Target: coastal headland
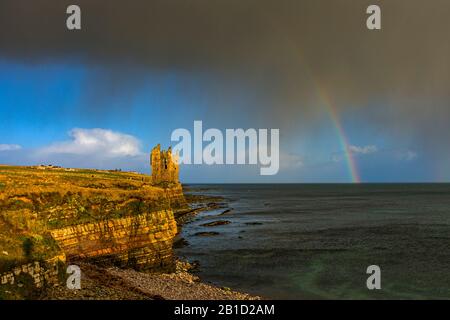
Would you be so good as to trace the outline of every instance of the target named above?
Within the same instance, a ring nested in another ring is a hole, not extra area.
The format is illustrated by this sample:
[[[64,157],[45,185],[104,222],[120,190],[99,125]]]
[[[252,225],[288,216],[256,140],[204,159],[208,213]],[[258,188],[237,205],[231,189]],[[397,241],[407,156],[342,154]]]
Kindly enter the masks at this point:
[[[200,208],[192,209],[186,200],[178,176],[178,165],[172,162],[170,151],[161,151],[159,145],[151,153],[152,176],[116,170],[72,169],[49,166],[20,167],[16,166],[0,166],[0,299],[247,299],[253,297],[201,283],[198,278],[188,272],[191,268],[189,263],[180,261],[174,257],[172,245],[185,218]],[[82,273],[82,290],[69,290],[66,286],[66,267],[72,264],[80,266]]]

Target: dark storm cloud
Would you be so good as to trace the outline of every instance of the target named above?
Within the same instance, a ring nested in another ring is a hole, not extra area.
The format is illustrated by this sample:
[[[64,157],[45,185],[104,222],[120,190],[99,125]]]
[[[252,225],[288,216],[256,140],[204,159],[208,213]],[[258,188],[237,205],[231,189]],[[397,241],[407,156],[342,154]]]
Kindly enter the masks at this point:
[[[441,134],[448,124],[442,120],[449,117],[448,89],[450,84],[449,0],[396,0],[392,1],[320,0],[158,0],[99,1],[95,0],[2,0],[0,4],[0,56],[28,63],[74,59],[106,70],[106,76],[101,77],[103,89],[93,90],[98,95],[108,96],[112,89],[125,85],[130,89],[149,72],[172,70],[183,72],[204,72],[214,76],[217,80],[209,85],[210,94],[229,91],[229,84],[238,82],[242,87],[259,95],[257,106],[249,106],[248,112],[254,112],[256,107],[272,121],[291,122],[299,115],[304,119],[312,119],[318,102],[316,88],[318,82],[340,108],[374,108],[373,103],[383,104],[370,112],[372,121],[383,125],[392,122],[398,126],[389,126],[393,132],[405,126],[433,128]],[[75,3],[82,8],[82,31],[68,31],[65,27],[66,7]],[[382,9],[382,31],[368,31],[365,26],[367,5],[378,3]],[[436,127],[435,118],[441,122]]]

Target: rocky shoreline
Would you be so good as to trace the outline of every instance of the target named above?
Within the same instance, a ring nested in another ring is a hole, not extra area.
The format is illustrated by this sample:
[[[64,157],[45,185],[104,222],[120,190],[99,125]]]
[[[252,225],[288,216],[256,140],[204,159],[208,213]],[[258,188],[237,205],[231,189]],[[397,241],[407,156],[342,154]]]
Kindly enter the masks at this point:
[[[69,290],[64,286],[60,286],[48,289],[39,299],[48,300],[256,300],[261,298],[234,291],[228,288],[221,288],[201,282],[199,278],[189,272],[191,267],[187,262],[177,261],[176,266],[176,271],[172,273],[148,273],[137,271],[133,269],[122,269],[114,267],[107,267],[107,268],[85,263],[79,263],[82,270],[82,288],[79,290]]]
[[[203,282],[191,272],[197,266],[177,259],[175,271],[170,273],[151,273],[114,267],[105,267],[83,261],[74,264],[79,265],[82,271],[82,288],[78,290],[69,290],[64,285],[48,289],[38,298],[46,300],[259,300],[261,297],[235,291],[229,288],[217,286]],[[196,195],[185,195],[191,209],[180,211],[176,214],[176,221],[180,228],[191,220],[199,213],[203,211],[222,208],[229,213],[230,210],[221,198]],[[186,245],[185,240],[181,237],[174,241],[174,246]]]

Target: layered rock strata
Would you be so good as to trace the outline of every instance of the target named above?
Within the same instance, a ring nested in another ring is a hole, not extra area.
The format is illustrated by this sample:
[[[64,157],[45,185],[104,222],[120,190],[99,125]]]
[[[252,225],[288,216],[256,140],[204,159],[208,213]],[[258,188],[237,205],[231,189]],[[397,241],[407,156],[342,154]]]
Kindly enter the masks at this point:
[[[120,266],[126,266],[141,269],[166,270],[173,268],[172,240],[178,231],[172,210],[168,209],[138,215],[92,223],[81,224],[51,231],[52,236],[57,242],[66,255],[68,260],[74,260],[82,258],[89,258],[101,263],[110,263]]]

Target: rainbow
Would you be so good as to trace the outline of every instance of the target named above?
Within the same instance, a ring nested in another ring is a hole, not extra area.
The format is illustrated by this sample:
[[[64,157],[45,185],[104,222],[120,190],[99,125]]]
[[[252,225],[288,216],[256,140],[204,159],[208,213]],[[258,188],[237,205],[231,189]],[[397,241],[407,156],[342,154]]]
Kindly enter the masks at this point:
[[[336,130],[339,140],[341,146],[344,152],[344,155],[350,176],[351,182],[356,183],[361,183],[361,178],[357,166],[355,159],[350,149],[350,145],[342,124],[340,120],[336,106],[326,92],[320,85],[316,85],[318,96],[326,108],[328,112]]]
[[[350,145],[342,124],[338,114],[338,110],[332,100],[327,93],[324,87],[320,84],[319,79],[315,77],[313,71],[311,67],[304,58],[299,47],[296,47],[300,50],[298,58],[304,62],[304,71],[311,79],[315,89],[318,97],[321,103],[325,106],[327,111],[330,116],[339,138],[339,142],[343,151],[351,182],[354,183],[361,183],[361,179],[356,162],[352,153],[350,149]],[[294,47],[297,46],[295,41],[293,43]]]

